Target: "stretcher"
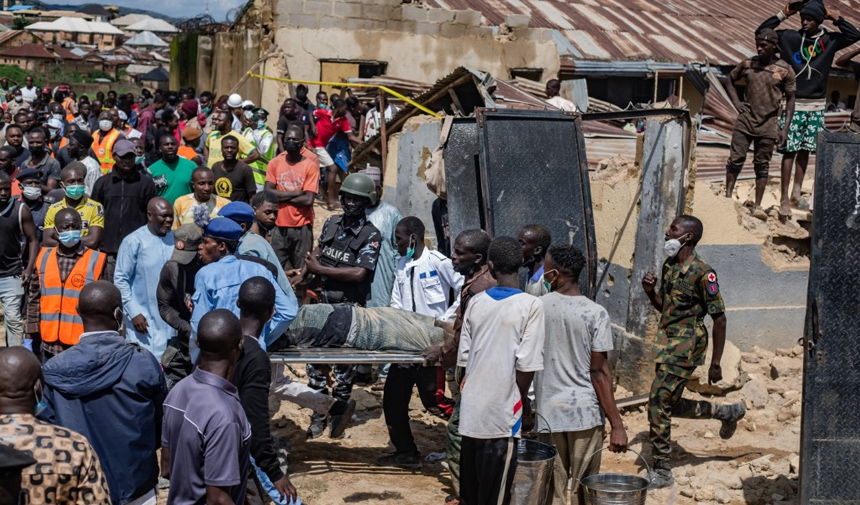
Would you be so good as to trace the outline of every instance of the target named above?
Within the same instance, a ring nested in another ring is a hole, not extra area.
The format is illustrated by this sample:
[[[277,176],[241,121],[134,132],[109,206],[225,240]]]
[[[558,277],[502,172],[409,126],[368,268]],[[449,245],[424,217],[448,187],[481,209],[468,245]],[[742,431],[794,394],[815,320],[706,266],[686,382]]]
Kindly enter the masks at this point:
[[[358,349],[347,347],[326,347],[324,348],[292,348],[272,353],[269,356],[272,363],[346,364],[386,364],[390,363],[401,364],[421,364],[425,361],[423,355],[404,352],[384,351],[374,351]]]

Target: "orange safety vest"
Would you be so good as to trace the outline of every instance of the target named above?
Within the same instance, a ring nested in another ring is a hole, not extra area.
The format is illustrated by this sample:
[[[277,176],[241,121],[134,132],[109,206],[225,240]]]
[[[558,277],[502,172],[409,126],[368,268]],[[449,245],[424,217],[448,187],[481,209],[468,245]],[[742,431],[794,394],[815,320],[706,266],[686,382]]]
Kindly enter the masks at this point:
[[[71,106],[74,101],[71,97],[66,97],[63,102],[62,106],[65,110],[67,112],[66,117],[67,121],[73,121],[75,116],[71,110]]]
[[[77,311],[78,300],[82,288],[100,277],[106,262],[106,254],[89,249],[83,254],[66,279],[65,284],[61,279],[57,257],[57,249],[53,247],[43,247],[36,261],[40,285],[40,334],[43,342],[54,342],[58,340],[65,345],[76,345],[84,329],[82,321]]]
[[[113,129],[104,139],[100,130],[93,134],[93,149],[100,164],[102,175],[106,174],[113,168],[115,161],[112,156],[113,147],[120,134],[119,130]]]
[[[61,137],[59,145],[57,152],[68,144],[68,138],[65,137]],[[52,148],[48,148],[50,149],[50,155],[52,158],[56,158],[56,154]],[[49,143],[52,147],[53,143],[54,142],[50,142]]]

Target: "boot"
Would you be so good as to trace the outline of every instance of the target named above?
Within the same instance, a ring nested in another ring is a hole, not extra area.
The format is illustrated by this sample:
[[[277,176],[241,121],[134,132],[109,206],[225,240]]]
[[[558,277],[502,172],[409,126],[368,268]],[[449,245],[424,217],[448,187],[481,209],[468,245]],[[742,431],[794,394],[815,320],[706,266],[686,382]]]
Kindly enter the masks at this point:
[[[381,457],[377,459],[378,466],[395,467],[410,470],[420,470],[422,467],[421,454],[417,452],[413,453],[397,453],[390,455]]]
[[[314,439],[318,438],[322,436],[326,427],[327,419],[324,415],[314,412],[311,417],[311,423],[307,431],[307,439]]]
[[[728,439],[732,437],[736,430],[738,421],[745,417],[746,409],[743,403],[739,402],[734,404],[717,406],[714,418],[722,421],[722,423],[719,434],[722,439]]]
[[[671,469],[666,459],[656,459],[653,464],[653,470],[650,488],[655,489],[663,488],[672,486],[674,484],[674,480]]]
[[[351,420],[356,408],[356,404],[355,400],[351,399],[349,401],[339,400],[332,407],[329,412],[330,416],[330,438],[335,439],[342,437]]]

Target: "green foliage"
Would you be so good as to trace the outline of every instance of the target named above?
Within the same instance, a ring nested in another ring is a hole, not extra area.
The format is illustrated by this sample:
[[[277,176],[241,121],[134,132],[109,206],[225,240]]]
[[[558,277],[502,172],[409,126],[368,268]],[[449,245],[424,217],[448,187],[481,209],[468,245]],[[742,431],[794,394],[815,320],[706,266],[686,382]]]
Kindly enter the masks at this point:
[[[22,16],[18,16],[13,19],[12,29],[17,30],[23,30],[27,26],[31,24],[31,21],[26,18]]]
[[[0,77],[6,77],[14,81],[20,83],[23,87],[26,76],[33,75],[35,81],[38,83],[42,81],[42,76],[38,73],[30,72],[18,66],[0,65]]]

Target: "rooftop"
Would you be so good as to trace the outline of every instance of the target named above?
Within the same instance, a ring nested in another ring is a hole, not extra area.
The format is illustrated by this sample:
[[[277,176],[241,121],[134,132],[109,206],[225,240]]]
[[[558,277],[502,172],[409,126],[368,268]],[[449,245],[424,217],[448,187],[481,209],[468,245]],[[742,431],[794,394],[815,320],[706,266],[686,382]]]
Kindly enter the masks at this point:
[[[155,34],[149,31],[142,31],[126,41],[123,45],[128,46],[138,46],[161,47],[168,47],[169,45]]]
[[[175,26],[163,20],[154,18],[148,18],[127,26],[125,29],[129,31],[139,31],[137,32],[147,31],[161,33],[175,33],[179,31]]]
[[[88,21],[84,19],[78,18],[62,17],[50,22],[39,22],[26,26],[27,31],[49,31],[79,33],[92,33],[112,35],[123,35],[122,31],[108,23]]]
[[[7,57],[13,57],[31,59],[49,59],[53,60],[62,59],[82,59],[81,57],[74,54],[70,51],[59,46],[55,46],[44,44],[31,44],[33,43],[0,51],[0,56]]]
[[[152,19],[152,17],[148,15],[144,14],[128,14],[109,21],[112,25],[120,27],[125,27],[148,19]]]

